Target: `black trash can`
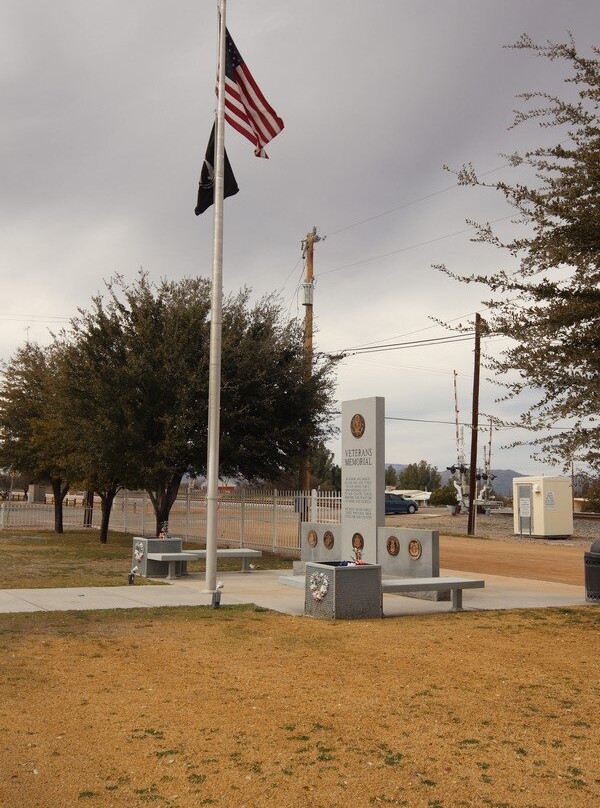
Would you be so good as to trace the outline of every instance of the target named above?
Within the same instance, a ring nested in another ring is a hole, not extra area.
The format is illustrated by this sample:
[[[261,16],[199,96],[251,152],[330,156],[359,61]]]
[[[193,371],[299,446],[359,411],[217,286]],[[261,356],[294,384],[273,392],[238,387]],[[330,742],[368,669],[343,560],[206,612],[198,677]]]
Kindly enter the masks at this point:
[[[584,553],[586,599],[587,602],[600,603],[600,540],[596,540],[592,545],[589,552]]]

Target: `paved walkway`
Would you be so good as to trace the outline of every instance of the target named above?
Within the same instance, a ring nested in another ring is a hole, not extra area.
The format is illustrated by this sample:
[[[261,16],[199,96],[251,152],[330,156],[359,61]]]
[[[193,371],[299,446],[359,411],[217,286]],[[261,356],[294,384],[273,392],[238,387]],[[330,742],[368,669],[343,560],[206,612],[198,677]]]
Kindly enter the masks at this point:
[[[116,609],[165,606],[186,606],[211,605],[211,594],[204,592],[204,577],[194,574],[165,586],[137,586],[40,589],[0,589],[0,613],[19,612]],[[463,601],[465,610],[585,606],[584,587],[558,583],[493,575],[481,575],[446,569],[440,574],[485,579],[485,589],[464,590]],[[302,615],[304,611],[304,591],[278,583],[282,570],[259,570],[248,574],[232,572],[218,574],[224,585],[221,601],[223,605],[253,603],[262,607],[293,615]],[[445,612],[450,609],[450,603],[428,601],[391,594],[384,596],[384,615],[397,616]]]

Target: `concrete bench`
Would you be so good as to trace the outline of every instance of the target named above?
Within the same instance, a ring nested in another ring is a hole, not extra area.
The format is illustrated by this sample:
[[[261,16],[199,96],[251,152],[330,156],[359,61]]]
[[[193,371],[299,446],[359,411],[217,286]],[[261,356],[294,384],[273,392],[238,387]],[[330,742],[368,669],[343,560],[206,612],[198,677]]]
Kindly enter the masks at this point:
[[[167,579],[172,580],[178,577],[178,564],[180,570],[179,574],[187,574],[187,562],[197,560],[206,559],[206,550],[201,549],[192,551],[169,552],[165,553],[159,552],[150,552],[147,556],[148,560],[159,562],[167,568]],[[248,559],[262,557],[262,551],[244,548],[236,548],[232,549],[217,549],[216,554],[217,558],[242,558],[241,573],[247,573],[251,571],[248,565]]]
[[[481,580],[452,577],[433,577],[431,578],[382,578],[382,594],[399,594],[417,591],[451,591],[452,603],[452,611],[463,611],[462,596],[463,589],[484,588],[485,582]]]
[[[191,561],[198,560],[199,556],[196,552],[181,551],[177,552],[152,552],[147,554],[148,560],[158,562],[167,570],[167,579],[172,580],[176,578],[181,574],[187,574],[187,561]]]
[[[451,591],[452,601],[452,611],[462,611],[462,589],[483,588],[485,584],[484,580],[467,579],[452,577],[433,577],[429,578],[382,578],[382,594],[402,594],[408,592],[423,591],[427,590],[434,591]],[[288,575],[279,577],[279,584],[305,589],[305,575]]]

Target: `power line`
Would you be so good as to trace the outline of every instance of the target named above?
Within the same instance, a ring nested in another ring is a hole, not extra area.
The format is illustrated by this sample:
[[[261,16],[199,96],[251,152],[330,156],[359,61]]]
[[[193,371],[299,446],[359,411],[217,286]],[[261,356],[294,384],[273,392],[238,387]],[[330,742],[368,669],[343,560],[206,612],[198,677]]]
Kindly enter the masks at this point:
[[[415,199],[406,202],[393,208],[384,211],[335,230],[328,233],[328,237],[336,235],[340,233],[390,214],[397,211],[447,192],[461,186],[458,182],[451,185]],[[486,176],[508,167],[510,167],[510,163],[506,163],[488,171],[479,174],[479,176]]]
[[[470,331],[459,335],[451,335],[444,337],[433,337],[429,339],[386,344],[373,347],[369,347],[354,349],[343,349],[335,353],[339,354],[343,354],[347,356],[359,356],[367,354],[414,347],[425,347],[437,345],[442,345],[471,340],[473,336],[474,332]],[[326,352],[331,356],[334,352]]]
[[[372,347],[384,342],[387,340],[398,339],[440,327],[439,323],[433,325],[414,330],[410,332],[406,332],[377,340],[356,346],[352,346],[351,351],[355,348]],[[475,312],[470,312],[446,321],[450,323],[457,321],[469,316]]]
[[[435,424],[450,425],[455,425],[457,421],[449,421],[426,419],[409,418],[393,416],[385,416],[385,420]],[[516,429],[520,429],[529,430],[529,428],[521,425],[512,425],[500,426],[494,425],[493,428],[497,431]],[[568,431],[571,427],[556,427],[548,426],[541,428],[547,430]],[[466,422],[459,422],[460,425],[471,428],[471,424]],[[487,431],[488,427],[487,425],[478,427],[479,431]]]
[[[411,245],[402,248],[347,264],[331,268],[318,273],[316,277],[320,277],[335,272],[354,267],[377,260],[399,254],[414,249],[444,240],[458,235],[477,230],[477,226],[472,226],[461,230]],[[508,216],[499,218],[488,223],[489,224],[495,224],[513,218],[514,213]]]
[[[405,332],[398,335],[394,335],[367,343],[361,344],[357,346],[353,346],[346,350],[353,350],[357,348],[376,346],[380,343],[390,340],[397,339],[441,327],[437,322],[436,324],[411,331],[412,332]],[[475,314],[475,312],[468,312],[454,318],[448,319],[446,323],[452,323],[458,320],[462,320]],[[486,337],[483,339],[488,340],[492,339],[496,340],[500,338],[499,334],[492,337]],[[490,310],[493,306],[481,306],[482,310]],[[514,298],[504,302],[511,302],[518,298]],[[503,340],[509,337],[502,337]]]
[[[69,322],[71,318],[67,317],[48,315],[33,315],[11,314],[0,314],[0,320],[11,321],[40,323],[49,322]]]
[[[300,274],[293,292],[292,293],[288,306],[287,311],[288,315],[290,313],[295,299],[297,300],[297,295],[303,280],[305,268],[304,262],[303,261]],[[295,270],[298,265],[298,261],[294,268]]]
[[[400,421],[423,423],[437,424],[450,425],[455,425],[456,421],[446,421],[438,420],[420,419],[399,417],[389,416],[385,416],[385,420]],[[471,423],[462,422],[458,422],[464,426],[471,427]]]
[[[278,291],[281,293],[285,288],[292,275],[295,271],[302,260],[302,256],[300,256],[288,274],[285,280],[281,286],[280,286]]]
[[[453,375],[452,371],[445,370],[428,366],[420,366],[386,362],[379,361],[365,358],[364,363],[373,366],[402,370],[426,372],[440,375],[449,376]],[[354,357],[356,361],[360,362],[361,361],[360,357]],[[461,374],[464,376],[469,374]]]

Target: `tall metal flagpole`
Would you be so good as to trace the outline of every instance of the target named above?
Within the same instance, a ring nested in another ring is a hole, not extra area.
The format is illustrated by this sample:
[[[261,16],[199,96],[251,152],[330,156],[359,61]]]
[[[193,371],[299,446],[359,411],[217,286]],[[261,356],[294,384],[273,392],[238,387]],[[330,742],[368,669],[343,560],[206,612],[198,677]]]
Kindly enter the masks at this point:
[[[219,20],[218,101],[217,108],[215,150],[214,223],[211,311],[209,385],[208,422],[207,487],[206,589],[213,592],[216,588],[217,513],[218,505],[221,360],[222,314],[222,278],[223,232],[224,168],[225,51],[226,39],[226,0],[219,0]]]

